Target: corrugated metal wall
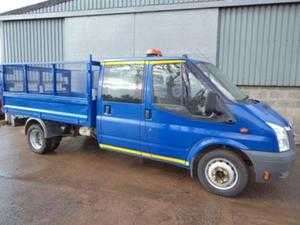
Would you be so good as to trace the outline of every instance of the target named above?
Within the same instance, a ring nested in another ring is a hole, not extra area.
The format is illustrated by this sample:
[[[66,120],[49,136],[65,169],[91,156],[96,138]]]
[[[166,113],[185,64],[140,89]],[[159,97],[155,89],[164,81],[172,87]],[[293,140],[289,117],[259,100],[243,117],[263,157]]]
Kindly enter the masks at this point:
[[[3,22],[3,39],[4,43],[3,62],[6,63],[12,62],[47,61],[58,61],[63,60],[63,32],[64,19],[45,19],[43,20],[33,20],[11,21],[7,21]]]
[[[65,1],[65,2],[35,10],[33,10],[26,13],[43,13],[54,12],[69,11],[92,10],[102,9],[115,8],[138,7],[144,6],[159,5],[168,5],[186,3],[195,3],[202,2],[217,1],[215,0],[73,0],[69,1]]]
[[[288,4],[227,8],[220,9],[220,23],[219,44],[218,65],[229,75],[231,80],[237,84],[242,85],[281,86],[300,86],[300,3],[296,4]]]

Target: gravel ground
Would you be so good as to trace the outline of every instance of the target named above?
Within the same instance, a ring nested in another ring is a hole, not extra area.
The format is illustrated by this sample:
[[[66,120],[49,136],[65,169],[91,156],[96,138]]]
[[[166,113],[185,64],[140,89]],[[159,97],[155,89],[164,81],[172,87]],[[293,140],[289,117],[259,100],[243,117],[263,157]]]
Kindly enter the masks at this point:
[[[195,224],[212,225],[220,224],[224,225],[231,224],[243,225],[250,224],[279,225],[300,224],[300,159],[299,154],[292,174],[287,180],[267,185],[258,184],[250,185],[245,192],[236,198],[224,198],[208,193],[195,181],[190,178],[188,171],[165,164],[121,155],[115,153],[100,151],[95,141],[84,137],[64,139],[57,152],[46,155],[37,155],[28,150],[25,140],[22,127],[15,128],[6,126],[0,126],[0,225],[55,224],[86,224],[90,225],[97,224],[125,225],[130,224],[182,224],[191,225]]]

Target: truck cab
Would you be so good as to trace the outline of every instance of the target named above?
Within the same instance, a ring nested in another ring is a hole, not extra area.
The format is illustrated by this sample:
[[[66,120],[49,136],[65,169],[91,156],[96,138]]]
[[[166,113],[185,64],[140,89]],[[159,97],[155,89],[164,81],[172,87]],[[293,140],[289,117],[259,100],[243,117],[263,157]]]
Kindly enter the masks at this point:
[[[3,92],[2,83],[2,79],[0,79],[0,119],[3,119],[4,115],[2,107],[2,100],[3,96],[2,98],[3,95],[2,90]]]
[[[78,111],[65,112],[66,108],[52,104],[52,108],[42,109],[45,105],[34,108],[32,117],[29,112],[31,107],[26,102],[26,95],[22,97],[26,106],[13,106],[19,101],[12,101],[13,95],[4,92],[4,108],[7,114],[22,115],[22,109],[26,111],[24,115],[28,117],[28,121],[24,127],[29,145],[36,153],[43,153],[56,148],[62,138],[72,129],[78,128],[78,134],[95,136],[101,149],[108,150],[169,163],[188,169],[193,177],[197,179],[205,189],[213,193],[224,196],[234,196],[242,192],[250,181],[263,182],[268,182],[287,177],[295,158],[294,130],[292,125],[283,117],[267,105],[257,100],[251,99],[237,87],[229,82],[226,77],[217,67],[212,64],[186,57],[164,57],[152,55],[144,58],[129,58],[104,60],[98,63],[99,75],[87,78],[87,89],[86,102],[81,99],[82,108],[76,105]],[[75,100],[65,104],[77,104]],[[77,121],[70,118],[77,115]],[[58,102],[63,100],[56,96]],[[63,117],[58,117],[60,112]]]

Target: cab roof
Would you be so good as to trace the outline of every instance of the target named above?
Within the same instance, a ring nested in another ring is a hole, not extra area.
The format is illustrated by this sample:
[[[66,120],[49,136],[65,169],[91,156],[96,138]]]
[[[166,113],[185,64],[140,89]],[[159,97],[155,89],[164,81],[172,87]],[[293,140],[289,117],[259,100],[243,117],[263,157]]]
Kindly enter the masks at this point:
[[[131,64],[145,64],[145,62],[149,62],[151,64],[166,64],[177,63],[181,63],[184,61],[188,60],[194,63],[198,63],[201,62],[205,63],[205,61],[199,60],[197,60],[183,56],[182,57],[162,56],[163,57],[157,56],[153,56],[149,57],[136,57],[112,58],[100,60],[104,65],[112,65]]]
[[[15,65],[17,66],[34,64],[38,65],[55,64],[63,64],[61,63],[68,64],[85,63],[89,63],[91,60],[96,63],[100,62],[104,64],[116,64],[114,65],[123,64],[128,64],[126,63],[135,64],[143,64],[146,62],[152,62],[153,64],[172,63],[176,63],[176,61],[184,61],[188,59],[189,60],[196,63],[201,62],[205,62],[201,60],[197,60],[184,56],[179,57],[177,56],[146,56],[144,57],[121,57],[93,59],[93,61],[91,56],[89,61],[84,60],[82,61],[63,61],[43,62],[26,62],[4,63],[0,65]]]
[[[152,56],[148,57],[127,57],[109,58],[105,58],[102,60],[100,61],[149,61],[166,60],[183,60],[187,59],[183,57],[169,56]]]

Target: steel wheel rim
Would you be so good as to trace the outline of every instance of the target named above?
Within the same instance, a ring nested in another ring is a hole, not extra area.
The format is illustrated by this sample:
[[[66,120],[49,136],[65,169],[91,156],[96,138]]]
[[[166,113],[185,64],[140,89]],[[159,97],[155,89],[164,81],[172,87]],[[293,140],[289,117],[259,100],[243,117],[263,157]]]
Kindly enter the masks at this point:
[[[217,158],[210,160],[207,164],[205,168],[205,175],[206,179],[209,183],[209,184],[218,189],[223,190],[228,190],[232,188],[237,184],[238,178],[238,173],[236,167],[228,160],[224,158]]]
[[[41,148],[43,144],[43,135],[41,131],[37,130],[34,130],[30,132],[30,142],[34,149],[38,149],[37,150]]]

